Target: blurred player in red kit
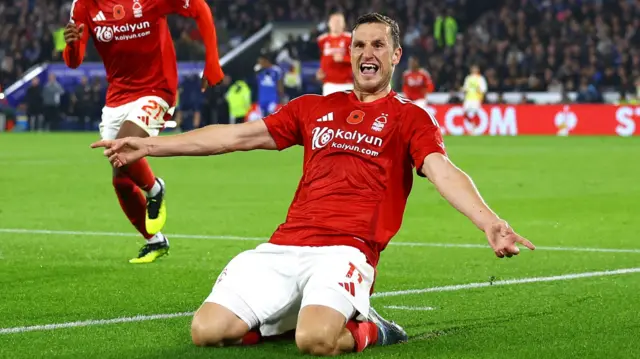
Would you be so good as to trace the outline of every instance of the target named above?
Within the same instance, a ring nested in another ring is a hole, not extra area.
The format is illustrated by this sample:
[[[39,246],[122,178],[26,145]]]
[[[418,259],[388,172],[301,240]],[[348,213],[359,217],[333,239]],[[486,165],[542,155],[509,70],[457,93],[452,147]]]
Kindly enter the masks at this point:
[[[403,86],[402,90],[405,97],[413,102],[420,107],[426,109],[427,103],[427,95],[435,90],[430,74],[425,69],[421,68],[417,57],[411,56],[408,62],[408,69],[403,74]]]
[[[284,223],[279,226],[268,242],[235,257],[220,274],[209,296],[195,314],[192,323],[192,339],[197,346],[217,346],[255,343],[261,337],[275,336],[295,329],[295,343],[303,353],[326,356],[363,350],[371,345],[388,345],[406,341],[408,336],[400,326],[381,317],[369,304],[380,254],[399,229],[414,177],[413,171],[430,180],[447,200],[483,231],[497,257],[510,257],[519,253],[518,242],[533,250],[533,244],[517,234],[485,204],[470,178],[448,159],[438,124],[429,113],[391,90],[390,80],[402,54],[398,24],[388,17],[373,13],[360,16],[354,28],[351,49],[352,70],[355,78],[354,91],[335,93],[329,96],[305,95],[291,101],[277,112],[261,120],[237,125],[214,125],[179,135],[153,138],[131,138],[96,142],[91,147],[105,147],[104,153],[116,168],[146,156],[201,156],[259,149],[282,150],[297,145],[304,147],[303,175]]]
[[[315,77],[323,83],[323,95],[328,95],[340,91],[353,90],[353,75],[351,69],[350,50],[351,34],[345,31],[345,19],[343,14],[339,12],[333,12],[328,19],[328,24],[329,32],[318,37],[317,41],[320,51],[320,67]]]
[[[71,68],[77,68],[83,61],[87,43],[90,35],[104,63],[109,87],[100,125],[101,139],[112,139],[133,136],[140,137],[157,136],[176,101],[178,82],[176,55],[166,20],[168,14],[178,14],[195,19],[206,47],[206,59],[202,84],[204,89],[221,81],[223,76],[218,57],[216,33],[210,8],[203,0],[134,0],[126,2],[107,0],[74,0],[71,7],[71,19],[64,32],[66,44],[63,54],[64,62]],[[129,220],[146,240],[137,257],[130,260],[131,263],[148,263],[169,252],[168,239],[160,232],[166,221],[165,184],[160,178],[155,177],[145,158],[114,170],[112,183],[122,208]]]

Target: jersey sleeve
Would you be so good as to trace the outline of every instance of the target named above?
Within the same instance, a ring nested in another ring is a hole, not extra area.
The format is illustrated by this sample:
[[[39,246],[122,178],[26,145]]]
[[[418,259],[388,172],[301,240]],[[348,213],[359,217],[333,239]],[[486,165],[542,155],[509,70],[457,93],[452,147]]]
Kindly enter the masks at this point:
[[[410,155],[414,166],[417,170],[418,175],[424,176],[420,170],[426,157],[432,153],[440,153],[446,156],[445,147],[440,128],[436,119],[431,114],[421,107],[412,104],[407,112],[406,122],[408,125],[404,132],[405,140],[408,144]]]
[[[301,112],[300,109],[305,106],[305,95],[291,101],[272,114],[264,118],[264,121],[270,134],[276,143],[277,147],[280,151],[293,146],[303,144],[301,125],[302,120],[300,116]]]
[[[479,83],[479,91],[483,94],[485,94],[487,92],[488,88],[488,86],[485,78],[480,76],[478,81]]]
[[[205,67],[203,77],[207,79],[210,85],[214,85],[220,82],[225,77],[219,59],[216,29],[213,20],[211,9],[205,0],[159,0],[160,11],[162,15],[176,14],[195,19],[196,23],[205,46]]]
[[[434,84],[430,74],[425,70],[423,74],[425,83],[426,91],[427,93],[431,93],[434,92],[435,88],[435,84]]]
[[[195,18],[197,15],[196,11],[202,1],[190,0],[159,0],[159,5],[160,11],[162,15],[177,14],[186,17]]]
[[[82,3],[77,0],[74,0],[71,5],[69,22],[74,24],[79,27],[84,26],[82,36],[79,41],[73,42],[65,45],[62,56],[66,65],[71,68],[76,68],[82,64],[84,57],[89,36],[89,24],[87,20],[87,13]]]

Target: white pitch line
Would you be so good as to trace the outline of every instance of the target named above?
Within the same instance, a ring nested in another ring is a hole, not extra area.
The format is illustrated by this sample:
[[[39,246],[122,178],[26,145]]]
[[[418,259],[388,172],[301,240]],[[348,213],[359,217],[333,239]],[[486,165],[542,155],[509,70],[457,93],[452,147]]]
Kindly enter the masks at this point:
[[[139,315],[131,317],[124,317],[111,319],[95,320],[91,320],[53,324],[5,328],[0,329],[0,334],[6,334],[27,332],[34,331],[42,331],[78,327],[113,324],[135,322],[183,317],[193,315],[193,312],[182,312],[178,313],[149,315]]]
[[[436,287],[420,289],[415,289],[374,293],[371,297],[390,297],[414,294],[420,294],[432,292],[442,292],[481,288],[493,286],[501,286],[519,284],[545,282],[561,281],[593,277],[598,277],[636,273],[640,273],[640,266],[636,268],[591,272],[578,273],[544,277],[535,277],[506,280],[502,280],[491,282],[482,282]]]
[[[500,286],[529,283],[563,281],[583,278],[607,276],[636,273],[640,273],[640,267],[624,269],[560,275],[545,277],[535,277],[497,281],[492,283],[486,282],[464,284],[434,287],[421,289],[403,290],[374,293],[371,298],[400,296],[404,295],[464,290],[480,288],[492,286]],[[125,317],[110,319],[90,320],[53,324],[28,326],[5,328],[0,328],[0,335],[5,334],[52,330],[66,328],[90,326],[134,322],[138,322],[179,317],[190,316],[194,312],[181,312],[176,313],[149,315],[138,315],[131,317]]]
[[[425,307],[405,306],[400,306],[390,305],[388,306],[384,306],[384,308],[388,309],[399,310],[418,311],[429,311],[434,310],[437,308],[431,307]]]
[[[140,237],[139,234],[130,232],[109,232],[87,231],[55,230],[22,229],[12,228],[0,228],[0,233],[21,234],[46,235],[92,236],[131,237]],[[536,250],[553,251],[599,252],[608,253],[640,253],[640,249],[608,248],[568,247],[542,246],[537,246]],[[438,243],[422,242],[405,242],[393,241],[388,245],[393,246],[424,247],[459,248],[468,248],[489,249],[489,245],[481,244]],[[266,241],[270,238],[264,237],[254,237],[219,235],[203,235],[181,234],[168,234],[169,238],[218,240],[245,241]]]

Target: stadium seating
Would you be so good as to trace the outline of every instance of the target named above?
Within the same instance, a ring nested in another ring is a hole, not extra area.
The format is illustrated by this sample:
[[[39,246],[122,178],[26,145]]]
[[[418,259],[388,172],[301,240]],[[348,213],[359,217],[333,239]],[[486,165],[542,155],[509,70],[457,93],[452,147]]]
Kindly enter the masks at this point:
[[[569,91],[576,91],[575,101],[590,103],[605,102],[604,92],[617,92],[634,101],[640,70],[640,34],[637,30],[640,24],[640,4],[628,0],[580,1],[551,1],[535,0],[479,1],[451,0],[445,1],[391,0],[370,2],[301,0],[292,0],[273,6],[268,0],[211,1],[215,14],[221,54],[226,53],[269,22],[307,22],[321,25],[307,36],[294,36],[274,53],[282,58],[299,60],[306,66],[303,70],[303,92],[317,92],[319,87],[312,77],[319,53],[314,39],[322,30],[322,22],[331,10],[342,8],[350,25],[358,15],[370,11],[379,11],[397,19],[400,24],[404,55],[417,55],[432,76],[438,92],[446,93],[459,90],[471,64],[480,64],[492,92],[546,92],[559,94]],[[0,85],[5,89],[21,78],[29,68],[47,62],[59,62],[64,43],[61,32],[68,18],[71,1],[55,0],[24,0],[0,5]],[[179,61],[197,61],[202,59],[204,50],[194,21],[171,15],[169,21]],[[60,110],[68,115],[70,95],[78,82],[61,80],[66,92]],[[99,61],[95,50],[89,45],[86,61]],[[400,75],[405,65],[404,61],[396,72],[394,87],[400,88]],[[99,75],[94,84],[104,86]],[[285,59],[283,66],[290,66]]]

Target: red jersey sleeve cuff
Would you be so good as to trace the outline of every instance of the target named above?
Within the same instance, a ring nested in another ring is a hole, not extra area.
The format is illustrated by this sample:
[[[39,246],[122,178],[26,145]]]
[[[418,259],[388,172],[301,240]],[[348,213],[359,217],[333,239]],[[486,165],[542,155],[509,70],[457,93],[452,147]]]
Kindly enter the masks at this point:
[[[429,155],[433,153],[439,153],[445,156],[447,156],[446,150],[442,147],[437,145],[433,145],[420,151],[415,155],[413,157],[413,163],[416,170],[417,175],[421,177],[426,177],[422,172],[422,167],[424,163],[425,158]]]
[[[281,151],[287,148],[288,146],[287,140],[281,136],[279,136],[279,131],[277,128],[277,124],[273,121],[271,121],[269,117],[268,117],[263,120],[267,128],[267,130],[272,138],[276,144],[278,151]]]

